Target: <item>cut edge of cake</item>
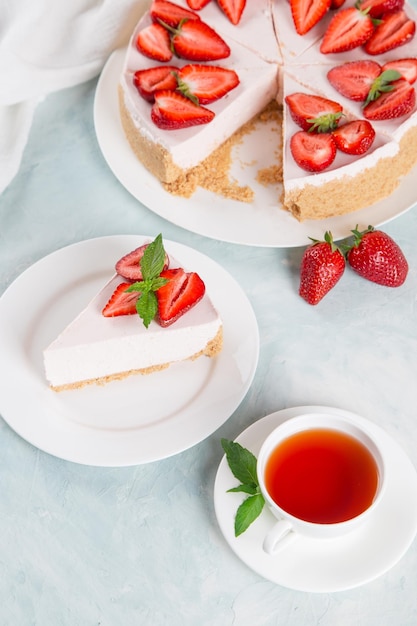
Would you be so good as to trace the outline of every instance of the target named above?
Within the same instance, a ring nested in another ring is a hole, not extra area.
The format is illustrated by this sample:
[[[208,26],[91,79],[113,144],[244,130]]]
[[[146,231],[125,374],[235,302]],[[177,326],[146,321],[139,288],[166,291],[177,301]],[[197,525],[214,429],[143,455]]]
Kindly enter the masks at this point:
[[[57,385],[50,384],[50,388],[57,392],[81,389],[87,386],[94,385],[103,386],[114,381],[119,381],[134,375],[148,375],[168,368],[174,364],[189,360],[193,361],[203,356],[211,358],[216,356],[222,351],[223,345],[223,327],[221,324],[215,337],[207,342],[206,346],[196,353],[183,359],[179,360],[171,361],[157,365],[150,366],[145,368],[133,369],[121,372],[93,378],[81,380],[76,382]]]

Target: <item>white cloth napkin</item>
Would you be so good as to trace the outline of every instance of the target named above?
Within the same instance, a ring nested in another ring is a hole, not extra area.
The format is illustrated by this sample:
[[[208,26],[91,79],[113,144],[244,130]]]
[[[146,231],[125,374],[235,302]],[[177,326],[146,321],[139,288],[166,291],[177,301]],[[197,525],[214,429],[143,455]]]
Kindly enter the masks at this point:
[[[49,93],[84,82],[99,74],[111,52],[126,43],[136,22],[149,5],[149,0],[1,0],[0,21],[0,195],[18,172],[37,104]]]

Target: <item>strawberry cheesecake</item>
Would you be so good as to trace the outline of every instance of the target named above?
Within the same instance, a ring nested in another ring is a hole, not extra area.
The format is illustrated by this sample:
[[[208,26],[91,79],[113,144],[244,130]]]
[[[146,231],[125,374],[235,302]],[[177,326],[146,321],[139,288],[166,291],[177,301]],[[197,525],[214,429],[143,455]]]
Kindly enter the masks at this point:
[[[87,306],[60,334],[44,351],[44,364],[46,377],[52,389],[59,391],[79,388],[92,383],[102,384],[138,373],[147,374],[163,369],[174,363],[203,356],[213,357],[220,353],[223,344],[221,319],[205,290],[204,282],[197,273],[184,271],[176,260],[165,254],[160,234],[153,242],[141,246],[118,261],[116,265],[116,272]]]
[[[309,4],[298,0],[261,0],[249,3],[226,0],[178,0],[174,3],[163,0],[153,0],[148,11],[136,26],[128,46],[119,86],[120,116],[127,139],[142,164],[171,191],[177,180],[186,186],[187,176],[229,138],[274,100],[283,108],[282,135],[282,195],[276,202],[299,220],[320,219],[352,212],[386,198],[417,162],[417,121],[415,87],[417,75],[417,40],[415,36],[416,15],[412,8],[401,0],[313,0]]]

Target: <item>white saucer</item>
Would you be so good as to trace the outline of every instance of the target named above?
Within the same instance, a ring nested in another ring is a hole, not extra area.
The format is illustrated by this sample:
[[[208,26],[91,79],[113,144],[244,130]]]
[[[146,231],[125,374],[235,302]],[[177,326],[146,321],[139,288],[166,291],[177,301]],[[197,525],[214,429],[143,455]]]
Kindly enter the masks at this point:
[[[226,540],[237,556],[253,570],[268,580],[292,589],[310,592],[335,592],[359,586],[368,582],[383,574],[397,563],[410,546],[417,532],[417,474],[415,468],[400,446],[379,427],[365,419],[344,410],[325,407],[310,406],[285,409],[269,415],[247,428],[236,440],[257,456],[263,441],[275,427],[284,421],[301,413],[330,412],[347,417],[356,423],[365,425],[379,443],[387,457],[386,473],[387,477],[386,492],[374,516],[367,525],[342,538],[327,540],[308,539],[299,537],[274,557],[263,552],[262,543],[263,537],[276,521],[272,514],[265,507],[260,517],[237,539],[234,535],[234,519],[237,508],[246,495],[226,491],[238,484],[229,468],[225,456],[221,461],[216,477],[214,489],[214,506],[219,525]]]

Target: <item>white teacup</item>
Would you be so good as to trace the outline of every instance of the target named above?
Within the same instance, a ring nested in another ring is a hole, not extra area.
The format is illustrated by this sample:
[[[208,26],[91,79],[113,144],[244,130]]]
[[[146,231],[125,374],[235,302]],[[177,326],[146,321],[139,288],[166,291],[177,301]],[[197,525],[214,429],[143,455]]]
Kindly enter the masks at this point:
[[[299,535],[322,539],[342,536],[364,523],[374,511],[381,499],[384,489],[384,460],[379,447],[369,432],[349,419],[324,413],[303,415],[288,420],[276,428],[265,440],[258,455],[257,470],[259,484],[267,505],[278,521],[265,537],[263,547],[267,553],[274,554]]]

